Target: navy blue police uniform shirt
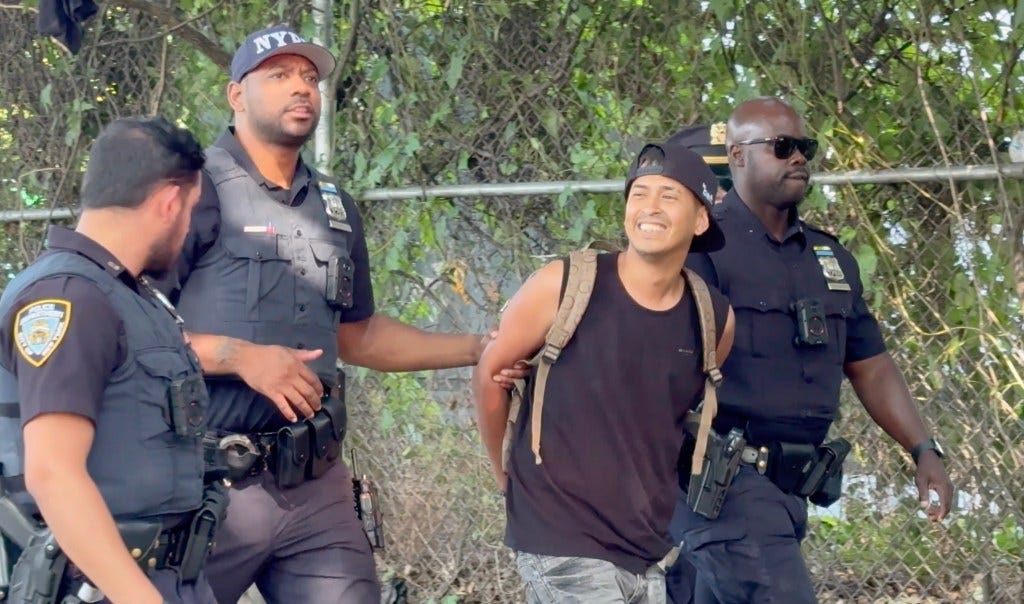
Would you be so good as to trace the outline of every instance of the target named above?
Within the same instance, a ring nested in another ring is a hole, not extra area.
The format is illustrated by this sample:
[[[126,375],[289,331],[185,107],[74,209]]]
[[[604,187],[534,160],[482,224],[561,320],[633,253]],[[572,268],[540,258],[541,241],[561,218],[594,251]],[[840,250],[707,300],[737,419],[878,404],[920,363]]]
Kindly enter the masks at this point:
[[[245,203],[245,200],[220,200],[215,185],[204,169],[201,197],[192,213],[190,228],[176,267],[154,284],[176,305],[182,288],[194,267],[203,262],[203,255],[215,244],[221,228],[220,203]],[[264,405],[251,404],[259,395],[237,380],[215,376],[208,378],[211,400],[208,421],[212,429],[219,432],[239,432],[274,429],[287,422],[269,401]],[[317,186],[317,176],[300,157],[290,189],[286,189],[267,180],[260,172],[235,136],[233,128],[229,127],[213,145],[228,152],[237,163],[276,201],[291,206],[298,206],[304,202],[311,187]],[[355,322],[367,319],[375,313],[375,306],[370,273],[370,265],[361,215],[356,211],[348,211],[348,220],[354,239],[350,255],[354,265],[353,292],[353,306],[341,313],[340,323]]]
[[[22,425],[44,413],[68,413],[86,417],[96,423],[109,376],[127,359],[126,335],[123,322],[107,298],[95,284],[81,277],[64,275],[45,278],[27,287],[18,297],[0,326],[0,364],[17,377]],[[96,263],[137,293],[140,288],[135,278],[104,248],[88,237],[63,227],[53,226],[48,230],[46,255],[57,250],[74,252]]]
[[[821,444],[837,412],[844,364],[870,358],[887,350],[877,322],[865,304],[857,261],[832,235],[806,224],[793,212],[790,225],[781,242],[774,238],[733,189],[713,211],[728,243],[722,250],[708,254],[690,254],[687,264],[729,297],[736,319],[735,340],[731,353],[722,368],[726,379],[719,391],[720,410],[714,426],[723,432],[733,427],[746,428],[748,439],[756,445],[777,441]],[[828,344],[812,346],[796,344],[797,318],[792,304],[802,299],[818,300],[826,316]]]

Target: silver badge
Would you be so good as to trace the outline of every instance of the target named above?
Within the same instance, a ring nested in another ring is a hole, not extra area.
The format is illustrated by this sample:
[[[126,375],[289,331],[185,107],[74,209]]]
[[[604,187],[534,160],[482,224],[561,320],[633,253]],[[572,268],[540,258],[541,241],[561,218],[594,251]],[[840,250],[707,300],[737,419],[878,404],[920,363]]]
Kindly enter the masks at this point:
[[[331,228],[339,230],[351,231],[351,227],[347,223],[347,212],[341,197],[335,185],[329,182],[320,182],[319,186],[325,209],[330,221]]]

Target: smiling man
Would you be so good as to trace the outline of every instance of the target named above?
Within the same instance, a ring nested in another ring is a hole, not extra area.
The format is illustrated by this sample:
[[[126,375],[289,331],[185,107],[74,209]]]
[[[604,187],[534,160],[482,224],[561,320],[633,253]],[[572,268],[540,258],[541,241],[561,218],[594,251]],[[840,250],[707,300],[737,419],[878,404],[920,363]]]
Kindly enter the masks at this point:
[[[511,453],[506,466],[501,449],[509,413],[509,393],[490,376],[539,350],[553,325],[562,295],[567,295],[567,267],[561,260],[539,269],[509,301],[499,328],[501,336],[486,349],[473,377],[480,432],[499,487],[507,494],[507,543],[516,553],[529,604],[564,602],[623,602],[655,604],[665,602],[664,559],[673,546],[667,536],[677,485],[677,461],[683,444],[685,415],[703,398],[702,341],[693,289],[681,273],[689,250],[711,251],[722,247],[722,234],[708,213],[718,181],[699,155],[679,145],[646,145],[631,166],[627,182],[624,225],[629,244],[625,252],[598,255],[592,294],[575,332],[550,370],[543,395],[533,398],[534,374],[511,436]],[[725,359],[732,342],[732,317],[727,301],[716,291],[712,291],[718,360]]]

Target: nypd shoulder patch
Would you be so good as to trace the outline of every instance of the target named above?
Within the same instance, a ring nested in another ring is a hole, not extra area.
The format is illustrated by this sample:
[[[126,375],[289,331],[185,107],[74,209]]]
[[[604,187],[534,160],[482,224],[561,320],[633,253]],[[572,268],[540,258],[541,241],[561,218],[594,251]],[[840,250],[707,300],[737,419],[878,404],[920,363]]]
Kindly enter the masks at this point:
[[[32,366],[39,367],[43,365],[60,345],[66,333],[71,316],[72,306],[69,301],[60,299],[45,299],[33,302],[25,306],[17,313],[14,321],[15,343],[20,353]]]

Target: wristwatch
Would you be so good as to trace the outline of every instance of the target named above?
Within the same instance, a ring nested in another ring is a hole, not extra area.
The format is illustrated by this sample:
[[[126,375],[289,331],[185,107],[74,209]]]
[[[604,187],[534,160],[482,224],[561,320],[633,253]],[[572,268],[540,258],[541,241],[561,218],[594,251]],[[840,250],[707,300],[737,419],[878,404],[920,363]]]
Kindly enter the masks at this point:
[[[941,459],[945,457],[943,449],[937,441],[932,436],[916,445],[910,451],[911,456],[915,464],[917,464],[920,456],[925,452],[929,450],[934,450]]]

